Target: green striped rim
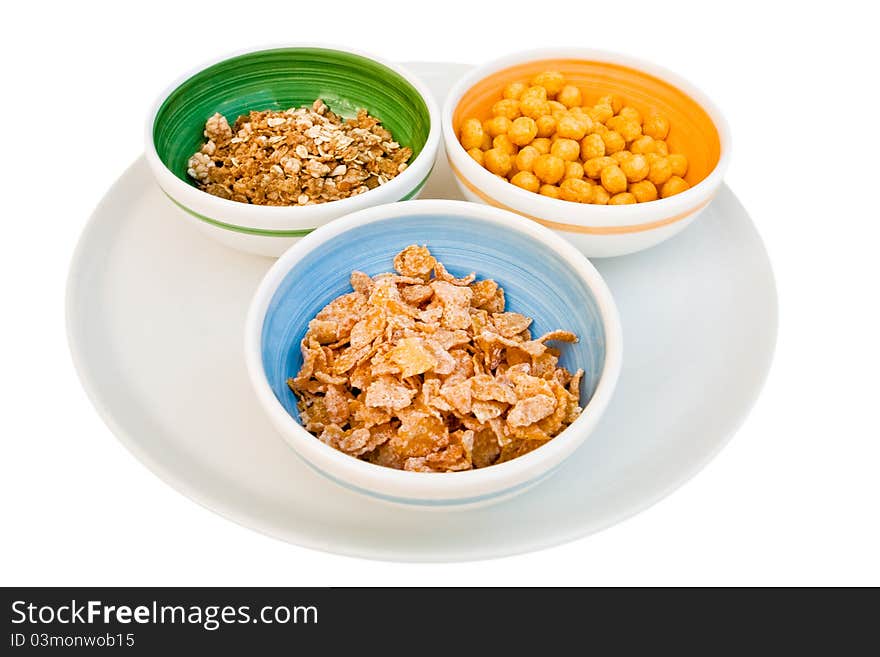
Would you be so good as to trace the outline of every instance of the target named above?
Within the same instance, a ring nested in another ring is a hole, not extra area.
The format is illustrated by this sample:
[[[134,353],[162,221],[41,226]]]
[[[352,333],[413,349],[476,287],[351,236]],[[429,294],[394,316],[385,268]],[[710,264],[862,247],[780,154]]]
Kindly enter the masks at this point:
[[[308,229],[285,231],[252,228],[244,227],[226,223],[216,220],[196,212],[182,204],[168,194],[163,189],[163,193],[179,208],[195,218],[205,222],[216,227],[240,233],[276,237],[301,237],[306,235],[315,229]]]
[[[311,104],[317,98],[322,98],[332,110],[349,118],[362,107],[380,119],[398,142],[411,148],[414,159],[424,147],[430,131],[430,116],[427,105],[417,90],[401,75],[382,64],[356,54],[321,48],[280,48],[249,53],[225,60],[196,73],[171,92],[159,108],[153,126],[153,139],[159,159],[180,179],[192,185],[186,173],[188,158],[202,146],[205,121],[216,112],[220,112],[232,123],[237,117],[252,110],[282,110]]]
[[[306,235],[315,230],[314,228],[295,230],[275,230],[244,227],[219,221],[201,214],[183,205],[163,190],[166,196],[179,208],[195,218],[219,228],[245,234],[273,237],[301,237]],[[410,192],[400,199],[402,201],[410,200],[417,196],[426,183],[430,173]]]

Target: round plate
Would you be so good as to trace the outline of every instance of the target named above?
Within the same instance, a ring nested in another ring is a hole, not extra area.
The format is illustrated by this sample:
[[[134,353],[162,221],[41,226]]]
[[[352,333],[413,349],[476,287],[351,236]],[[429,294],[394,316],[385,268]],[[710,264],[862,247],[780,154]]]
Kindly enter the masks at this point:
[[[777,310],[774,279],[763,245],[743,207],[726,187],[694,225],[664,244],[639,254],[595,262],[615,295],[624,328],[624,366],[615,396],[597,431],[551,478],[513,500],[477,510],[424,512],[387,506],[347,490],[321,477],[301,461],[265,419],[249,386],[242,351],[244,318],[251,295],[273,260],[235,252],[209,240],[188,223],[178,220],[140,158],[111,188],[86,227],[73,260],[68,287],[67,314],[71,352],[84,386],[108,426],[139,459],[170,485],[210,509],[245,526],[303,546],[364,557],[403,560],[458,560],[494,557],[533,550],[581,537],[609,526],[655,503],[698,472],[728,441],[756,399],[770,364],[775,343]],[[440,99],[466,67],[450,64],[413,64]],[[422,196],[460,198],[442,157]]]

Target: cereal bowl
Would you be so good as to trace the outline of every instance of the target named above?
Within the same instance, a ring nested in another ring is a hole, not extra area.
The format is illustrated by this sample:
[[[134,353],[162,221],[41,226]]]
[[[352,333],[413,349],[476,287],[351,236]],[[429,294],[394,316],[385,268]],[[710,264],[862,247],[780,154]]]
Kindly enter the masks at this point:
[[[459,81],[447,98],[442,117],[445,149],[457,183],[467,199],[514,211],[551,228],[571,241],[590,257],[604,257],[628,254],[651,247],[673,236],[694,221],[719,190],[730,156],[730,134],[725,120],[713,103],[695,87],[673,73],[647,62],[609,52],[584,49],[550,49],[523,52],[507,56],[476,68]],[[469,117],[489,118],[491,105],[499,99],[505,86],[514,81],[526,81],[547,70],[561,71],[570,83],[582,89],[586,104],[610,93],[643,113],[652,109],[665,116],[671,126],[666,140],[671,152],[684,153],[690,162],[684,178],[690,186],[687,190],[666,198],[629,205],[603,205],[571,202],[545,196],[520,188],[487,170],[468,155],[458,139],[462,122]]]
[[[593,432],[611,398],[621,367],[621,330],[614,300],[599,273],[578,250],[550,230],[514,214],[487,206],[457,201],[433,200],[397,203],[366,209],[339,219],[302,238],[273,265],[257,289],[246,320],[245,353],[249,376],[259,403],[279,433],[310,466],[323,475],[352,490],[389,503],[439,509],[457,509],[496,502],[528,489],[560,466]],[[410,244],[427,245],[454,277],[476,272],[479,278],[493,278],[506,292],[508,310],[532,316],[535,334],[562,327],[577,333],[580,341],[564,346],[559,365],[586,370],[579,392],[583,412],[563,431],[534,450],[501,463],[467,471],[431,473],[398,470],[352,457],[322,442],[301,425],[296,397],[287,385],[288,378],[295,375],[303,362],[300,343],[313,316],[331,300],[351,291],[348,274],[354,269],[373,275],[391,270],[392,257]]]
[[[231,247],[248,252],[277,257],[301,237],[339,216],[375,205],[414,198],[419,193],[433,166],[440,138],[438,114],[434,100],[422,83],[401,67],[350,49],[321,46],[296,46],[249,51],[218,59],[181,77],[158,98],[147,120],[145,139],[146,158],[157,181],[175,209],[211,237]],[[252,110],[280,110],[311,105],[316,98],[322,98],[331,110],[344,117],[352,117],[361,107],[380,120],[398,142],[414,151],[407,169],[385,183],[361,194],[318,204],[278,206],[257,205],[214,196],[198,188],[187,174],[188,159],[203,146],[206,120],[218,111],[230,122]]]

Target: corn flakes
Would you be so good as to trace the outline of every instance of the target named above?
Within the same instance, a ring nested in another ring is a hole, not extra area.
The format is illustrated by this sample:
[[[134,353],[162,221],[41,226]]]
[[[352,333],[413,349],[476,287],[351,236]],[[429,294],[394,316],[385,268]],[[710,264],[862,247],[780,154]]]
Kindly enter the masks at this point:
[[[456,278],[424,246],[410,245],[393,259],[395,272],[372,276],[356,270],[350,276],[352,291],[333,300],[314,316],[301,343],[302,367],[287,383],[297,397],[301,420],[306,429],[335,449],[378,465],[417,472],[450,472],[486,467],[518,457],[547,442],[573,422],[581,412],[580,391],[583,370],[572,373],[558,365],[559,351],[547,342],[576,343],[576,334],[558,329],[532,339],[530,316],[505,310],[504,290],[492,279],[476,280],[475,272]]]

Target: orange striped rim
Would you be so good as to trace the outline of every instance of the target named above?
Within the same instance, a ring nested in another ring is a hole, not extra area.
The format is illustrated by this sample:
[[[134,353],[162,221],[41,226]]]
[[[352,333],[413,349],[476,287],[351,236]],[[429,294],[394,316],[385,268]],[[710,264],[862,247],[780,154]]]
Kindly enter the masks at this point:
[[[454,164],[450,163],[452,170],[459,181],[473,193],[489,205],[510,211],[535,221],[547,227],[564,232],[598,235],[612,235],[636,233],[648,231],[678,222],[695,214],[707,206],[714,199],[714,194],[709,198],[695,207],[677,215],[646,223],[620,226],[582,226],[552,221],[534,216],[504,205],[475,187],[471,182],[464,177]]]

